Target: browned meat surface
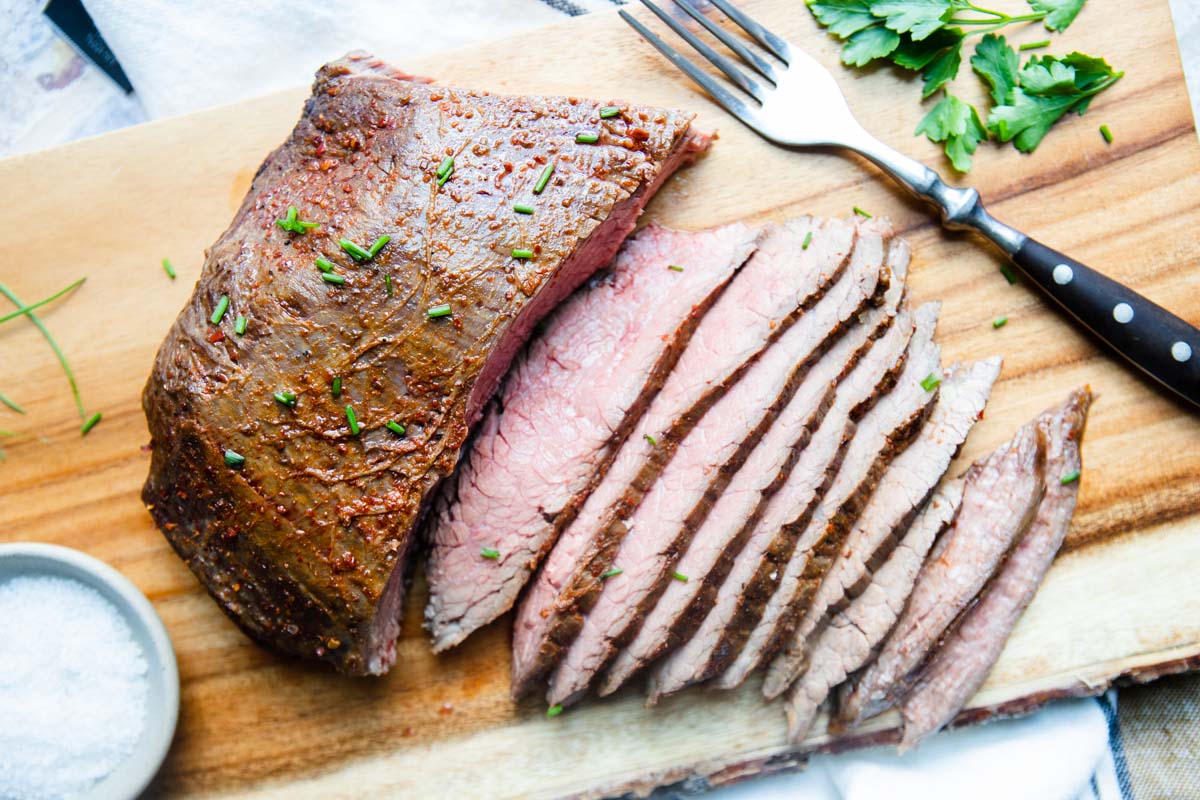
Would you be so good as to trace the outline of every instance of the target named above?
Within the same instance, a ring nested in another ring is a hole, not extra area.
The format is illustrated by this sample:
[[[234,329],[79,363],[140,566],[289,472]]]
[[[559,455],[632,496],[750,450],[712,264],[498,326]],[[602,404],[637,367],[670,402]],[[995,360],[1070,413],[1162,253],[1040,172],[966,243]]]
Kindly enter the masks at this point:
[[[601,121],[598,103],[570,98],[508,97],[430,86],[398,78],[369,57],[357,56],[322,67],[302,116],[288,140],[265,160],[232,224],[210,249],[196,290],[161,346],[143,398],[154,454],[143,497],[158,526],[227,613],[250,635],[284,653],[323,660],[350,674],[385,673],[394,660],[405,562],[416,524],[434,488],[453,468],[466,435],[535,322],[614,255],[650,195],[683,160],[708,142],[690,131],[691,114],[620,104],[620,115]],[[392,240],[358,261],[338,246],[341,238],[368,248],[384,235]],[[289,206],[319,227],[303,233],[283,229]],[[596,130],[598,144],[576,144],[576,133]],[[314,261],[328,258],[335,271],[325,280]],[[209,321],[223,296],[230,304],[222,319]],[[514,215],[513,203],[530,204],[534,215]],[[535,185],[550,165],[555,169],[540,194]],[[249,320],[244,336],[233,329],[239,315]],[[227,450],[246,459],[239,466],[226,463]],[[384,426],[390,421],[405,427],[401,435]]]
[[[943,537],[921,571],[903,614],[876,658],[853,684],[848,684],[839,705],[836,728],[849,727],[888,708],[906,693],[914,674],[945,633],[977,594],[1028,528],[1044,492],[1045,440],[1037,423],[1029,423],[1014,438],[968,469],[960,511],[953,527]]]
[[[842,552],[823,581],[808,612],[769,667],[763,686],[764,695],[771,699],[782,693],[800,673],[804,664],[809,637],[814,636],[831,612],[846,596],[859,594],[870,579],[871,565],[887,558],[890,548],[941,480],[953,459],[983,411],[1001,366],[1000,358],[992,358],[969,366],[952,368],[939,387],[938,400],[914,441],[889,465],[848,536]]]
[[[951,721],[985,680],[1002,651],[1013,628],[1036,593],[1068,531],[1077,500],[1081,465],[1080,446],[1092,397],[1089,387],[1074,391],[1063,405],[1042,414],[1036,422],[1046,442],[1044,494],[1030,528],[952,635],[938,649],[903,702],[904,729],[900,749],[907,750]]]
[[[693,427],[779,337],[801,318],[842,272],[855,238],[854,224],[838,221],[817,222],[804,218],[767,232],[757,251],[702,320],[674,370],[572,523],[565,529],[520,604],[514,628],[513,657],[513,693],[518,695],[529,689],[573,641],[591,604],[595,601],[624,532],[625,523]],[[811,227],[813,234],[809,249],[796,248]]]
[[[844,609],[834,614],[828,625],[819,631],[819,638],[812,648],[810,662],[803,674],[793,685],[787,696],[786,710],[789,741],[800,743],[808,732],[820,707],[832,689],[867,662],[876,648],[885,638],[902,611],[926,556],[938,535],[948,526],[957,512],[962,498],[962,480],[956,479],[941,487],[927,503],[904,534],[900,543],[885,564],[877,571],[868,587]]]
[[[454,489],[439,500],[426,572],[430,595],[425,618],[437,651],[450,647],[509,609],[532,572],[585,499],[672,369],[698,322],[754,249],[759,230],[740,224],[699,232],[675,231],[650,224],[625,243],[611,271],[564,302],[548,320],[545,329],[517,359],[454,481]]]

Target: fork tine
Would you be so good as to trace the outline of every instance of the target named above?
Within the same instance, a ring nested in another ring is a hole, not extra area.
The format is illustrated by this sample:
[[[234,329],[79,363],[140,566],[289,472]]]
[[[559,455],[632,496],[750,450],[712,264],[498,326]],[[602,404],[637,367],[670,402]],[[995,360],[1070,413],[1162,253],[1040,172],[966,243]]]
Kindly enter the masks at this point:
[[[703,41],[684,27],[669,14],[649,0],[640,1],[682,38],[737,85],[761,103],[765,101],[762,87],[742,73],[732,62],[719,54]]]
[[[685,73],[717,100],[726,110],[751,127],[757,127],[755,115],[748,105],[649,30],[626,11],[621,8],[618,13],[636,31],[679,69]]]
[[[790,48],[787,42],[774,34],[742,12],[726,0],[708,0],[761,44],[765,48],[786,64],[790,64],[791,59]]]
[[[774,67],[755,53],[748,49],[735,38],[705,15],[693,7],[689,0],[673,0],[676,4],[733,52],[750,65],[773,84],[777,84],[777,77]]]

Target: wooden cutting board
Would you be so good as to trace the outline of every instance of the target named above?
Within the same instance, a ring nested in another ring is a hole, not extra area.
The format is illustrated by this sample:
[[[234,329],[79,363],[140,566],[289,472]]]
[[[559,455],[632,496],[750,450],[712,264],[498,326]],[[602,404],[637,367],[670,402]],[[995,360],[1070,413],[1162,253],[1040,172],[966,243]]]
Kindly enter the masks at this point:
[[[0,185],[5,186],[0,278],[25,300],[34,300],[86,274],[86,287],[43,313],[76,368],[85,403],[105,419],[84,439],[60,369],[32,326],[18,320],[0,327],[0,389],[29,409],[22,418],[0,407],[0,426],[32,437],[3,440],[8,460],[0,466],[0,541],[35,540],[75,546],[115,565],[147,592],[174,638],[182,677],[182,711],[176,742],[156,789],[171,796],[328,798],[360,796],[517,797],[601,796],[697,779],[716,783],[799,764],[803,756],[783,746],[783,713],[757,696],[757,682],[732,695],[693,690],[646,711],[636,691],[581,705],[550,721],[536,699],[515,706],[508,698],[508,617],[446,656],[432,657],[419,625],[424,590],[413,587],[396,670],[384,679],[351,679],[273,656],[248,641],[217,608],[155,530],[137,497],[150,460],[139,397],[156,348],[198,276],[203,250],[226,226],[261,160],[291,130],[307,91],[299,89],[0,162]],[[1098,394],[1087,435],[1081,503],[1068,544],[967,717],[1025,711],[1050,698],[1096,692],[1119,678],[1145,679],[1200,665],[1200,416],[1159,393],[1050,310],[1030,290],[1004,282],[996,255],[971,237],[945,235],[922,208],[861,161],[831,153],[794,153],[771,147],[728,118],[611,14],[599,14],[513,39],[402,65],[450,83],[510,92],[574,94],[689,107],[721,135],[710,156],[673,179],[647,214],[666,225],[694,227],[799,214],[848,215],[854,205],[893,219],[914,245],[913,298],[946,300],[939,335],[947,360],[1005,354],[1003,377],[962,458],[975,459],[1076,384],[1091,383]],[[1196,323],[1200,320],[1200,157],[1166,0],[1091,3],[1054,48],[1103,54],[1128,75],[1085,116],[1065,119],[1033,156],[984,145],[971,178],[995,214],[1121,280]],[[834,67],[864,125],[901,150],[946,169],[935,147],[911,134],[921,114],[918,79],[886,69],[852,73],[837,66],[836,48],[795,0],[745,2],[751,13]],[[885,737],[892,720],[884,718],[855,743]],[[959,83],[972,98],[978,82],[965,67]],[[1034,26],[1015,35],[1021,41],[1045,38],[1044,29]],[[180,277],[171,282],[158,264],[170,256]],[[1106,146],[1096,129],[1109,124],[1116,140]],[[990,321],[1003,313],[1011,322],[997,332]],[[807,745],[829,746],[819,730]]]

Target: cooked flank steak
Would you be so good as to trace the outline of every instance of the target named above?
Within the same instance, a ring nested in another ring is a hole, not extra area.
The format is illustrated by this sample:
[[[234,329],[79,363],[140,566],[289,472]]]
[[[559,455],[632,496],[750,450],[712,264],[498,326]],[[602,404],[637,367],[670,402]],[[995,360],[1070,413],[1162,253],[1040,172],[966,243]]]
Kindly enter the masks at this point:
[[[290,138],[265,160],[230,228],[211,246],[196,290],[162,344],[143,397],[154,453],[143,497],[158,526],[227,613],[254,638],[282,652],[325,661],[347,674],[385,673],[394,662],[405,564],[415,527],[437,484],[453,470],[466,436],[536,322],[614,256],[648,199],[673,171],[709,142],[690,128],[691,114],[619,103],[616,116],[600,115],[602,104],[573,98],[507,97],[433,86],[405,78],[367,56],[351,56],[320,69],[311,96]]]

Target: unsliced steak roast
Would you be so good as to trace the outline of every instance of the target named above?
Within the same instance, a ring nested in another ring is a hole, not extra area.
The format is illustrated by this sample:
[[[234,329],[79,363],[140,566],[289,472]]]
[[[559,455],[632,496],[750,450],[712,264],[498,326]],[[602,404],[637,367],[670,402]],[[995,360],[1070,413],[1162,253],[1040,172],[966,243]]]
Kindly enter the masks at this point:
[[[437,652],[457,643],[510,608],[533,570],[584,500],[677,361],[697,323],[754,249],[759,230],[740,224],[699,232],[675,231],[650,224],[625,244],[611,271],[564,302],[548,320],[544,330],[518,358],[472,444],[469,457],[455,476],[454,489],[439,500],[426,572],[430,594],[425,618]]]
[[[905,724],[900,750],[909,749],[950,722],[982,684],[1000,655],[1013,628],[1033,598],[1069,530],[1076,503],[1081,465],[1080,446],[1092,397],[1090,387],[1075,390],[1063,404],[1042,414],[1037,421],[1046,443],[1043,499],[1029,529],[948,640],[941,644],[904,701],[901,711]]]
[[[983,411],[1001,366],[1000,358],[992,358],[966,367],[953,367],[940,385],[938,400],[914,441],[887,468],[847,538],[842,552],[822,582],[811,607],[769,667],[763,687],[763,694],[770,699],[780,695],[800,673],[805,659],[807,641],[819,628],[834,607],[859,584],[869,580],[870,565],[886,557],[896,534],[903,531],[940,481],[963,443]]]
[[[419,517],[436,485],[453,469],[468,431],[535,323],[614,254],[657,186],[708,139],[690,131],[691,114],[619,103],[617,116],[600,119],[601,104],[572,98],[506,97],[406,81],[365,55],[324,66],[291,138],[265,160],[231,226],[209,250],[199,284],[160,349],[142,400],[152,436],[152,462],[143,497],[157,524],[225,611],[254,638],[286,653],[325,660],[348,674],[383,673],[395,659],[405,558]],[[595,145],[575,142],[581,129],[598,134]],[[514,203],[533,207],[532,215],[514,213]]]
[[[519,606],[514,627],[512,689],[519,696],[556,661],[578,632],[584,614],[597,595],[624,531],[620,521],[631,514],[690,430],[775,340],[796,322],[821,296],[844,267],[855,238],[854,224],[838,221],[818,222],[805,218],[789,222],[789,229],[814,232],[808,249],[795,250],[792,232],[768,231],[751,258],[700,323],[674,370],[572,523],[563,532]]]

